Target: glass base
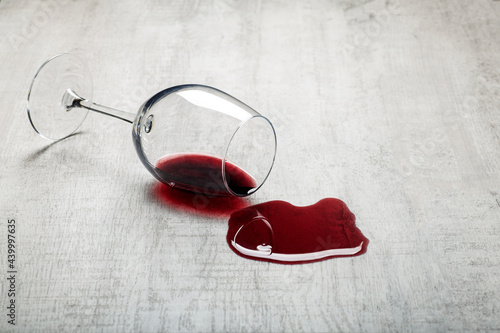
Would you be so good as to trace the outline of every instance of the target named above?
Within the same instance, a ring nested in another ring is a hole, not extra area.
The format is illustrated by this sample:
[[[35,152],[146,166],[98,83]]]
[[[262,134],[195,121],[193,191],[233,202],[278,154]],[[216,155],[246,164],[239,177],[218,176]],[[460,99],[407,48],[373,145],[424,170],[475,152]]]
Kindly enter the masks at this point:
[[[88,101],[92,101],[92,78],[89,70],[85,62],[75,55],[67,54],[59,54],[46,61],[39,69],[33,79],[29,91],[27,109],[29,119],[35,131],[43,137],[52,140],[57,140],[65,138],[75,132],[83,122],[88,114],[88,110],[84,108],[74,108],[68,107],[65,97],[67,94],[68,89],[83,97]]]

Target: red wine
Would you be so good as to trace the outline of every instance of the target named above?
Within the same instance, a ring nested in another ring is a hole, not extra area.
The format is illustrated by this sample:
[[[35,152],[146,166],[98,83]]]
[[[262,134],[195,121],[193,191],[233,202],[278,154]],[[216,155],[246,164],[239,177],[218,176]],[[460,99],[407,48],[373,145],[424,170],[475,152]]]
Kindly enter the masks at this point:
[[[243,257],[251,259],[286,264],[293,264],[314,262],[336,257],[355,256],[360,255],[366,252],[369,241],[355,225],[355,217],[342,200],[331,198],[321,200],[314,205],[303,207],[297,207],[287,202],[281,201],[272,201],[244,208],[231,214],[228,224],[227,242],[230,248],[237,254]]]
[[[222,167],[223,163],[221,158],[209,155],[185,153],[181,154],[169,155],[159,160],[154,170],[160,178],[169,185],[178,189],[215,196],[231,196],[232,194],[225,186],[222,175]],[[225,167],[225,171],[227,184],[232,191],[238,195],[245,195],[257,187],[255,179],[245,171],[235,164],[226,160]]]
[[[188,213],[209,217],[224,217],[226,218],[233,212],[243,208],[249,206],[250,204],[247,198],[232,196],[209,196],[204,194],[178,190],[178,189],[168,186],[160,182],[155,182],[152,188],[151,193],[152,196],[161,203],[171,208]]]

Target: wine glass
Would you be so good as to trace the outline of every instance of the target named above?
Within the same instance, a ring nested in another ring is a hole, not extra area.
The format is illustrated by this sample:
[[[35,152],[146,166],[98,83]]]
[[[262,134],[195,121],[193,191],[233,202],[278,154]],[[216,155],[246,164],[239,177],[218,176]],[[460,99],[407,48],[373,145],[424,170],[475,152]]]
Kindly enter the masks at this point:
[[[161,182],[177,189],[214,196],[247,196],[258,190],[267,179],[274,163],[277,142],[274,127],[268,119],[237,99],[218,89],[204,85],[190,84],[176,86],[160,91],[145,102],[136,113],[124,112],[92,102],[92,78],[84,61],[72,54],[59,54],[44,62],[32,80],[28,95],[27,111],[30,122],[36,132],[47,139],[58,140],[68,137],[78,129],[90,111],[107,115],[131,123],[133,143],[140,159],[148,171]]]

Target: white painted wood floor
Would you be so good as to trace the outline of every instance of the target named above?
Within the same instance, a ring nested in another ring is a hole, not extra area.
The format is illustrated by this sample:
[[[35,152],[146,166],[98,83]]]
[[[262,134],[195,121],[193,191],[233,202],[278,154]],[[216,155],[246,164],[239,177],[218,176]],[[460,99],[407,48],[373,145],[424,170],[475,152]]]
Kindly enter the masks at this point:
[[[500,331],[500,111],[500,1],[379,1],[137,1],[0,0],[0,263],[1,305],[0,332],[204,332],[209,331],[282,332]],[[196,83],[211,85],[230,93],[269,117],[276,126],[279,141],[277,160],[269,181],[250,200],[252,204],[279,199],[306,206],[328,196],[343,199],[357,216],[357,225],[370,240],[367,253],[359,257],[331,260],[313,264],[288,266],[246,260],[232,253],[226,243],[227,218],[213,218],[179,210],[150,195],[156,181],[142,166],[132,146],[130,125],[96,114],[89,115],[77,136],[52,144],[33,133],[25,113],[27,92],[32,75],[45,59],[60,52],[72,52],[86,59],[93,74],[95,102],[133,111],[153,93],[175,84]],[[16,220],[16,327],[8,324],[8,220]]]

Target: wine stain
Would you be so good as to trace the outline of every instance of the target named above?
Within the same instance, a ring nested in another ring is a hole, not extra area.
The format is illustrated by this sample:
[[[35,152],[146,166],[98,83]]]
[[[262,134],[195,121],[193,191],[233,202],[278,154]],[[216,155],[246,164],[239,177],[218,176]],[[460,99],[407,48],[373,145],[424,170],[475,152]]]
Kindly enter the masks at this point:
[[[315,262],[338,257],[348,257],[361,255],[366,252],[369,241],[355,225],[355,216],[342,200],[331,198],[326,198],[310,206],[297,207],[285,201],[272,201],[252,206],[246,207],[231,214],[228,224],[228,231],[226,239],[229,246],[236,254],[245,258],[284,264],[295,264]]]

